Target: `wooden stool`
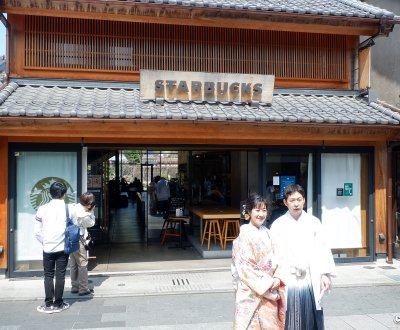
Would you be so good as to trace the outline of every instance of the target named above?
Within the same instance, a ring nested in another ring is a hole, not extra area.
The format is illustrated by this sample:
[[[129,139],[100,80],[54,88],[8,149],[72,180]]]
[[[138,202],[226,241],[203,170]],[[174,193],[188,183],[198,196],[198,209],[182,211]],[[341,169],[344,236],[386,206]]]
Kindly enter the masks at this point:
[[[233,241],[239,234],[240,228],[240,224],[239,219],[226,219],[223,224],[222,235],[222,248],[226,250],[226,245],[227,241]]]
[[[208,251],[210,248],[211,235],[214,239],[214,244],[216,244],[217,237],[218,238],[222,249],[222,239],[220,227],[218,219],[206,219],[205,221],[203,233],[202,238],[201,245],[203,245],[205,239],[207,235],[208,244]]]

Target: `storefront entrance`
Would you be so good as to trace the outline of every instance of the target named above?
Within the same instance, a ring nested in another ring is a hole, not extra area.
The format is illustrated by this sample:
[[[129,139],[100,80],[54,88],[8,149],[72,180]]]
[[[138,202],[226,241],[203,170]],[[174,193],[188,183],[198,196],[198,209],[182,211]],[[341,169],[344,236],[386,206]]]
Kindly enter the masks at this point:
[[[90,230],[97,244],[91,253],[91,271],[112,271],[108,265],[119,263],[122,269],[128,271],[135,268],[134,264],[138,261],[151,263],[173,259],[191,264],[190,260],[203,260],[201,256],[192,248],[170,251],[168,244],[161,246],[161,230],[164,220],[164,214],[154,197],[155,181],[159,177],[165,178],[169,184],[171,200],[176,199],[183,200],[184,214],[192,216],[191,207],[214,205],[220,205],[240,209],[240,204],[252,191],[265,195],[270,203],[271,211],[266,225],[270,226],[275,219],[286,211],[282,201],[284,188],[291,183],[301,184],[305,189],[307,197],[306,210],[321,219],[328,235],[335,258],[338,262],[365,261],[372,260],[374,248],[373,193],[373,163],[372,150],[368,148],[331,148],[307,147],[300,149],[288,148],[223,148],[204,148],[200,150],[177,148],[171,151],[163,148],[125,147],[105,148],[101,147],[58,145],[29,145],[15,144],[10,147],[10,247],[10,277],[23,276],[42,271],[41,248],[33,236],[33,221],[37,207],[49,200],[47,190],[52,180],[63,180],[69,188],[68,201],[75,202],[82,191],[89,190],[96,195],[96,225]],[[189,234],[196,235],[201,221],[187,227]],[[226,252],[230,250],[229,242]]]

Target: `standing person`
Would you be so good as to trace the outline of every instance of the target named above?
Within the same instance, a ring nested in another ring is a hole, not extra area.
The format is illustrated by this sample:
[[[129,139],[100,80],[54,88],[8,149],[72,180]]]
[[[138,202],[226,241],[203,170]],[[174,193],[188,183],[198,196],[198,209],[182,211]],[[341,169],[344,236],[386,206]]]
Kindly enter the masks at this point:
[[[53,182],[50,187],[50,193],[52,200],[46,204],[39,207],[35,217],[34,234],[38,241],[42,244],[43,248],[44,287],[45,291],[45,304],[37,307],[37,312],[48,313],[60,312],[69,308],[69,304],[63,301],[63,296],[65,281],[65,274],[69,255],[64,253],[64,243],[66,224],[66,211],[64,199],[67,189],[63,182]],[[54,275],[56,279],[54,283]]]
[[[155,215],[157,214],[157,210],[156,187],[156,178],[152,178],[150,183],[148,185],[147,191],[149,195],[149,203],[150,215]]]
[[[258,195],[254,194],[247,199],[245,209],[245,216],[250,222],[241,226],[239,236],[233,241],[232,260],[232,268],[233,283],[236,295],[235,304],[234,330],[255,329],[262,329],[275,330],[284,328],[285,306],[284,285],[276,271],[278,266],[272,248],[272,243],[270,238],[269,231],[263,224],[267,216],[267,209],[268,205],[266,199]]]
[[[70,216],[74,224],[80,227],[80,242],[78,250],[70,254],[70,263],[71,289],[71,293],[75,294],[77,293],[81,296],[87,295],[93,293],[93,289],[89,289],[88,278],[88,271],[87,267],[88,263],[88,254],[85,245],[85,239],[88,235],[87,228],[92,227],[95,223],[95,217],[93,212],[95,205],[95,196],[90,192],[85,192],[80,197],[80,203],[69,205],[70,212]]]
[[[312,330],[316,329],[320,330],[324,328],[321,300],[323,293],[331,288],[331,276],[336,275],[334,260],[330,249],[324,236],[322,224],[319,219],[307,213],[303,210],[305,203],[305,191],[300,185],[295,184],[287,186],[284,193],[284,203],[288,209],[286,213],[278,218],[271,226],[271,232],[274,244],[274,249],[280,265],[287,291],[287,308],[285,329],[292,330],[298,330],[303,329]]]
[[[168,215],[170,198],[170,190],[169,183],[166,179],[161,177],[158,181],[157,180],[156,186],[157,208],[159,212],[161,212],[165,219]]]

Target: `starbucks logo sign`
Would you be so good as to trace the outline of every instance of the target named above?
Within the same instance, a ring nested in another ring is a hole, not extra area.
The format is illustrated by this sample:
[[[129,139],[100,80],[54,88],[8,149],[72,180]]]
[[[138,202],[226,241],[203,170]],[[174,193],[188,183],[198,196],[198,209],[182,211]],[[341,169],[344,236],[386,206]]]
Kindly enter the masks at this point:
[[[67,189],[67,192],[65,198],[65,203],[70,203],[74,202],[74,192],[72,186],[68,182],[61,178],[57,177],[46,177],[37,182],[33,187],[30,194],[30,200],[32,207],[36,210],[42,205],[46,204],[52,199],[50,193],[50,187],[52,183],[58,181],[64,183]]]

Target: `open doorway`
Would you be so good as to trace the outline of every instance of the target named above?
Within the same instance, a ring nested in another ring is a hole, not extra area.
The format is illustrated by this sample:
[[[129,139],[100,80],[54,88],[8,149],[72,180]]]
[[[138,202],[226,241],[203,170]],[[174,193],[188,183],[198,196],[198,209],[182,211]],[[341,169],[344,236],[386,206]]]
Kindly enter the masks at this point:
[[[185,249],[171,249],[171,245],[176,244],[173,237],[168,239],[167,244],[161,245],[161,235],[165,217],[159,198],[153,198],[157,181],[163,178],[168,182],[170,203],[168,209],[169,214],[178,201],[185,215],[191,215],[190,206],[209,206],[216,205],[231,206],[239,209],[240,202],[250,192],[258,190],[258,151],[226,150],[185,150],[181,148],[177,150],[156,150],[132,148],[124,148],[104,149],[95,147],[87,148],[87,189],[96,193],[98,209],[96,216],[96,225],[89,230],[95,238],[96,243],[92,255],[96,257],[95,266],[89,267],[90,270],[101,271],[104,263],[116,265],[113,260],[119,260],[126,267],[136,267],[139,260],[150,262],[159,262],[167,260],[202,260],[203,256],[196,251],[187,238],[186,242],[192,247]],[[197,218],[185,225],[188,236],[198,235],[201,222]],[[248,174],[250,167],[252,174],[250,180]],[[134,261],[135,266],[128,265]],[[228,246],[225,252],[231,250]]]

